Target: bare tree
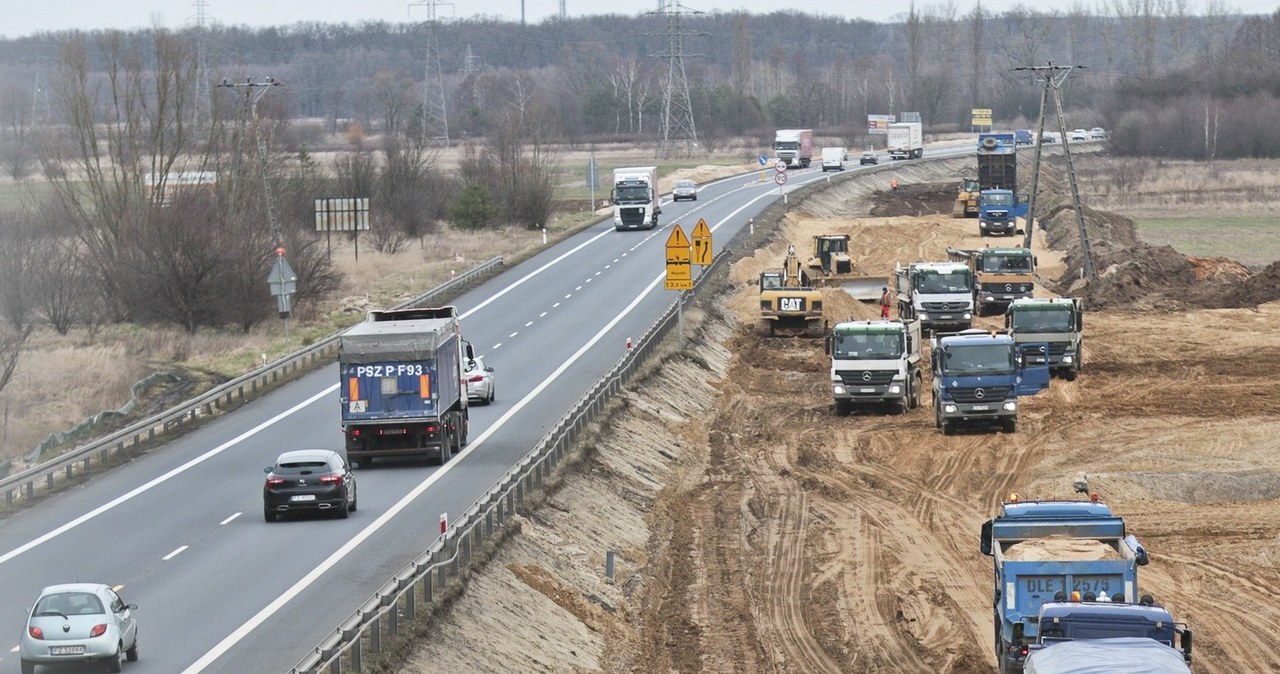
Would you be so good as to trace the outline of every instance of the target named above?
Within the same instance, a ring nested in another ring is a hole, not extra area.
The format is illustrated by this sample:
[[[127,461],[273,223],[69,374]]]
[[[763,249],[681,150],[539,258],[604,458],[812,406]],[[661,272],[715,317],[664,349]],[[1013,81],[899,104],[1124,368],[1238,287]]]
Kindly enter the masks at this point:
[[[90,278],[87,273],[76,241],[72,239],[50,240],[38,249],[34,258],[33,281],[34,300],[40,312],[59,335],[67,335],[75,321],[85,319],[86,305],[90,296]]]

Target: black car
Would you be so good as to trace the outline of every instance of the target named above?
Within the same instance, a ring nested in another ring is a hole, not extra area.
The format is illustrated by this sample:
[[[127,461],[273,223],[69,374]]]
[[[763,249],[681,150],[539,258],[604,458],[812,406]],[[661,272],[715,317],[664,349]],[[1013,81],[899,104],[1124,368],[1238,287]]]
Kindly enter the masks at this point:
[[[860,165],[865,165],[869,164],[873,165],[878,164],[878,155],[873,151],[868,151],[861,154]]]
[[[345,518],[357,509],[357,487],[354,473],[343,457],[335,451],[324,449],[309,449],[286,452],[280,455],[274,465],[266,468],[267,476],[264,486],[264,517],[267,522],[275,521],[279,516],[294,513],[335,513],[340,518]]]

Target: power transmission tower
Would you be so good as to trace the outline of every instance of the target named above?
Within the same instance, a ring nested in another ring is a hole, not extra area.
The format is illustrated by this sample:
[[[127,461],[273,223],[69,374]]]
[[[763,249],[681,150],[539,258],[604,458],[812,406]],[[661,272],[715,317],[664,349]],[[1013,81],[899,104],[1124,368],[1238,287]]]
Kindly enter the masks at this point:
[[[251,80],[241,83],[233,83],[225,80],[217,86],[226,88],[239,89],[245,91],[245,108],[242,120],[242,128],[246,118],[252,117],[255,139],[263,184],[263,191],[262,195],[273,239],[277,247],[283,243],[282,232],[275,214],[269,176],[265,141],[262,134],[260,121],[257,111],[257,103],[270,88],[282,85],[280,81],[268,76],[264,82],[255,82]]]
[[[666,0],[666,4],[654,14],[665,16],[667,20],[666,38],[667,46],[665,53],[653,54],[657,57],[665,57],[669,64],[668,74],[663,91],[663,111],[661,123],[661,156],[669,157],[672,144],[681,142],[685,143],[685,155],[690,155],[697,141],[696,128],[684,63],[685,56],[696,57],[701,55],[684,53],[683,42],[685,37],[701,36],[706,35],[682,28],[681,22],[683,15],[703,13],[685,7],[677,0]]]
[[[195,97],[196,97],[193,113],[193,127],[198,130],[205,119],[211,118],[211,96],[209,87],[205,41],[207,16],[205,11],[209,4],[206,0],[195,0],[193,6],[196,12],[194,19],[197,32],[197,77]]]
[[[439,22],[437,15],[439,7],[454,5],[447,0],[418,0],[408,4],[410,11],[413,7],[422,6],[427,7],[427,22],[428,34],[423,89],[423,108],[421,129],[423,145],[433,140],[441,140],[446,147],[450,145],[445,88],[438,39]]]
[[[566,0],[559,0],[559,17],[561,21],[567,20],[567,13]]]
[[[1072,70],[1085,67],[1076,65],[1055,65],[1050,62],[1043,66],[1031,66],[1015,67],[1015,71],[1030,71],[1043,85],[1039,121],[1035,139],[1036,152],[1033,165],[1033,173],[1024,246],[1030,250],[1034,226],[1034,215],[1048,99],[1051,91],[1056,111],[1060,136],[1067,165],[1068,178],[1081,248],[1085,263],[1084,274],[1092,280],[1096,274],[1080,199],[1076,175],[1070,149],[1061,97],[1061,86],[1066,80]]]

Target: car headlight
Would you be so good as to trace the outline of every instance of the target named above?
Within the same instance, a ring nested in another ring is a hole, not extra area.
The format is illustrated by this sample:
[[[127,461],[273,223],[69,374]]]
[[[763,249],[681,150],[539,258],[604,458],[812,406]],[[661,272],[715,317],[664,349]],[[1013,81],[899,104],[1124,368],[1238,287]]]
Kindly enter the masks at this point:
[[[1003,409],[1007,411],[1016,411],[1017,407],[1017,403],[1013,401],[1003,403]]]
[[[918,315],[920,320],[925,321],[929,320],[929,318],[928,314],[924,313],[919,313]]]
[[[945,412],[949,414],[957,412],[957,406],[953,404],[946,404],[943,408]]]
[[[988,222],[984,220],[979,220],[980,227],[986,227],[990,224]]]
[[[968,320],[972,319],[971,313],[967,312],[963,314],[963,319]]]
[[[833,386],[833,393],[838,395],[842,395],[846,393],[846,389],[841,385],[838,384]]]
[[[1061,361],[1065,364],[1069,364],[1073,363],[1074,359],[1072,355],[1064,355]]]
[[[894,384],[889,387],[889,393],[896,394],[901,393],[902,387],[899,385]]]

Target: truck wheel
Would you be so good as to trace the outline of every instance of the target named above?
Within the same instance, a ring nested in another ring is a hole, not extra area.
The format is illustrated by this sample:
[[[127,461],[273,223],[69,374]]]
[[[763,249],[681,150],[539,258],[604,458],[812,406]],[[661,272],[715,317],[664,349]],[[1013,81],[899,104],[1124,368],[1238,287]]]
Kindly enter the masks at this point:
[[[848,416],[851,410],[850,401],[837,399],[834,403],[835,412],[836,416],[843,417]]]
[[[935,404],[935,428],[940,429],[942,428],[942,420],[941,411],[939,406]]]
[[[1007,417],[1001,420],[1003,433],[1016,433],[1017,421],[1016,417]]]
[[[905,385],[906,389],[900,401],[900,414],[908,414],[912,408],[913,384],[912,380],[908,378]]]
[[[914,378],[912,388],[911,406],[913,409],[921,406],[921,400],[922,378],[917,374]]]
[[[1065,372],[1063,376],[1066,381],[1073,381],[1078,377],[1078,372],[1075,368],[1071,368]]]
[[[953,421],[944,420],[941,421],[941,428],[944,435],[949,436],[954,435],[956,431],[955,424]]]

